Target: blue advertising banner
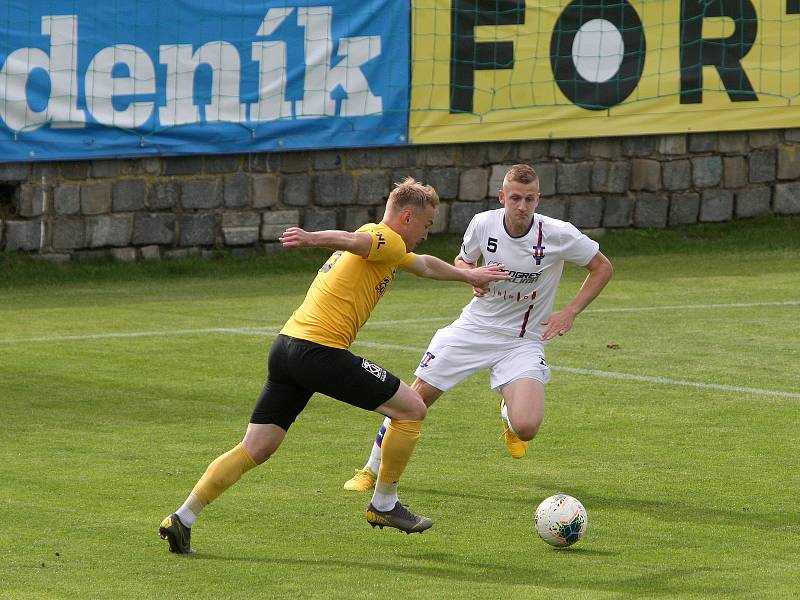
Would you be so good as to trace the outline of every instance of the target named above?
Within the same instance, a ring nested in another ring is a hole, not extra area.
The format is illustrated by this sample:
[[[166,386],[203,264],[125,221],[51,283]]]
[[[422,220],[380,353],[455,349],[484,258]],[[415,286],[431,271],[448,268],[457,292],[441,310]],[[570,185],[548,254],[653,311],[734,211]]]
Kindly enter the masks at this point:
[[[120,0],[111,4],[84,0],[7,0],[0,14],[0,161],[46,160],[201,153],[257,152],[309,148],[398,145],[407,143],[409,89],[410,3],[391,0],[228,0],[224,2],[205,0]]]

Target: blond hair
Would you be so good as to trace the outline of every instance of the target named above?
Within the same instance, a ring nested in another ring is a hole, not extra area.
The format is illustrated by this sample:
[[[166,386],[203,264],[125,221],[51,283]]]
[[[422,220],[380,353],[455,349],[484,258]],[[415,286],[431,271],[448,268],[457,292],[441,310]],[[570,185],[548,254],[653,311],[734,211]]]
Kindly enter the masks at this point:
[[[432,186],[420,183],[411,177],[407,177],[401,182],[395,183],[387,202],[386,209],[393,212],[408,207],[415,209],[422,209],[428,206],[436,208],[439,204],[439,198],[437,193]]]
[[[504,182],[516,182],[524,184],[529,184],[538,181],[538,176],[533,168],[526,164],[517,164],[510,167],[504,178]]]

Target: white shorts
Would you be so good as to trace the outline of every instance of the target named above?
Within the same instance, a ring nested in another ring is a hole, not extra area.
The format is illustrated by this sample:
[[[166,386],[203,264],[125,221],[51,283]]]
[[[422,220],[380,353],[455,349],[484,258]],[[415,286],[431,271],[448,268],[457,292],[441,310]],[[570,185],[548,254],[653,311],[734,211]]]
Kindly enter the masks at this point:
[[[447,391],[471,375],[485,369],[490,369],[490,386],[495,390],[508,383],[521,378],[534,378],[546,385],[550,380],[550,370],[544,359],[543,343],[525,338],[516,338],[484,330],[474,325],[457,322],[436,332],[415,373],[418,378],[443,391]]]

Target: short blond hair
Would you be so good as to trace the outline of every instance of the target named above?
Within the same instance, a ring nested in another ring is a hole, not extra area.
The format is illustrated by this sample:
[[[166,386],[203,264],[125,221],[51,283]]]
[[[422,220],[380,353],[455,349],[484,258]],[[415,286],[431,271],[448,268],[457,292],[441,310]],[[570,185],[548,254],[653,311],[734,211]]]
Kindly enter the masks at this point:
[[[391,192],[388,199],[386,207],[389,211],[400,210],[404,208],[409,207],[416,209],[423,209],[428,206],[436,208],[439,204],[439,198],[437,193],[433,187],[417,181],[411,177],[406,177],[403,181],[394,184],[394,188]]]
[[[516,182],[524,184],[529,184],[538,181],[538,175],[532,167],[526,164],[517,164],[510,167],[504,178],[504,182]]]

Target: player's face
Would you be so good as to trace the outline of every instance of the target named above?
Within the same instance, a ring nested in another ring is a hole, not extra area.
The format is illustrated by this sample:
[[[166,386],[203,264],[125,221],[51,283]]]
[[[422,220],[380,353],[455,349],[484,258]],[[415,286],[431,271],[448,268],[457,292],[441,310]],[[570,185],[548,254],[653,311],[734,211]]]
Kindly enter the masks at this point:
[[[427,239],[429,230],[433,223],[439,208],[427,206],[422,209],[412,209],[409,214],[409,218],[403,237],[408,252],[413,251],[423,240]]]
[[[505,208],[505,220],[513,234],[522,233],[528,229],[539,202],[539,180],[527,184],[515,181],[504,181],[503,187],[499,192],[499,199]]]

